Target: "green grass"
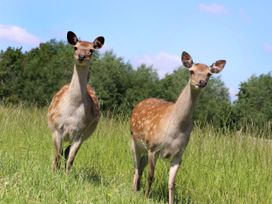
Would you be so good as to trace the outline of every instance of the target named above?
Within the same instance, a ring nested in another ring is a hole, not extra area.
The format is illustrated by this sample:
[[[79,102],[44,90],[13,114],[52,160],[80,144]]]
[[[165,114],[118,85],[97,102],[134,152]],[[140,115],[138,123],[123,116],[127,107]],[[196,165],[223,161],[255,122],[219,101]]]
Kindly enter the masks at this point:
[[[155,178],[150,198],[145,198],[143,190],[136,194],[131,192],[131,186],[133,170],[129,141],[129,125],[127,121],[102,118],[94,135],[83,144],[76,158],[72,172],[68,177],[64,172],[63,163],[61,171],[55,173],[51,172],[51,161],[53,154],[53,147],[51,141],[51,135],[47,127],[46,111],[37,109],[11,108],[0,107],[0,203],[127,203],[167,203],[167,184],[169,161],[158,160],[155,173]],[[248,134],[239,136],[231,132],[227,133],[218,132],[209,127],[202,129],[197,127],[193,130],[191,139],[183,158],[182,166],[177,175],[175,196],[178,203],[272,203],[272,144],[269,140],[253,138]],[[146,171],[143,180],[143,187],[146,187]]]

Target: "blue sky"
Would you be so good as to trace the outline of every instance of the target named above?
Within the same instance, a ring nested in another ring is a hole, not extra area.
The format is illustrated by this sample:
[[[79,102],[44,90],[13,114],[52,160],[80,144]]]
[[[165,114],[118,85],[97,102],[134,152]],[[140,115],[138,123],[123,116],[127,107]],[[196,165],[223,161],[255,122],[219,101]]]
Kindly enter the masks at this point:
[[[272,1],[214,1],[148,0],[126,1],[117,0],[113,1],[103,0],[97,1],[83,0],[79,1],[51,0],[44,1],[30,0],[0,0],[0,50],[5,50],[8,46],[22,47],[25,51],[37,46],[41,43],[53,38],[60,40],[66,40],[66,33],[70,30],[75,32],[81,39],[92,41],[96,36],[103,35],[106,39],[103,51],[111,49],[119,56],[132,63],[135,67],[143,63],[154,65],[161,77],[166,73],[170,73],[180,65],[180,56],[182,51],[188,51],[195,61],[211,65],[215,60],[226,59],[227,63],[221,77],[229,89],[233,100],[240,83],[247,80],[253,74],[258,75],[272,71],[272,27],[271,23],[272,17]]]

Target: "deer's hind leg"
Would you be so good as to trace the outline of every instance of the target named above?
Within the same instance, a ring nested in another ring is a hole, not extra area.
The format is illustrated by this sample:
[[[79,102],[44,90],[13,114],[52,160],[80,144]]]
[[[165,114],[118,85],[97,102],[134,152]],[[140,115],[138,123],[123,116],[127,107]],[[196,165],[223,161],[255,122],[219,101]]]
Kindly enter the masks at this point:
[[[142,154],[141,149],[137,146],[136,142],[132,139],[132,143],[131,146],[132,150],[132,154],[134,165],[134,175],[132,189],[135,192],[140,190],[141,180],[142,174],[144,170],[144,169],[147,165],[147,159],[148,159],[146,154]]]
[[[148,154],[148,184],[147,189],[145,195],[148,196],[149,196],[151,188],[154,178],[155,164],[156,166],[157,157],[156,153],[152,152],[149,151]]]
[[[73,143],[66,148],[69,148],[65,150],[65,154],[67,154],[67,155],[65,155],[67,161],[66,162],[66,173],[68,174],[71,170],[74,160],[79,149],[82,143],[82,140],[80,139],[78,140],[77,140],[73,142],[71,142]],[[68,157],[67,156],[68,154]]]
[[[58,133],[60,132],[54,131],[52,137],[55,150],[54,156],[52,164],[52,170],[54,171],[59,169],[60,167],[60,162],[62,150],[62,139],[60,134]]]

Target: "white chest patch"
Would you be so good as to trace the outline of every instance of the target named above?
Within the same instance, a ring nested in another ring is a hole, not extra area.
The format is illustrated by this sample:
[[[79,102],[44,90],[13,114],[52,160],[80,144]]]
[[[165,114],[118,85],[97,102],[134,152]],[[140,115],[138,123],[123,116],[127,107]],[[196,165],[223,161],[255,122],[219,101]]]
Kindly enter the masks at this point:
[[[74,140],[78,137],[81,136],[84,138],[88,137],[91,133],[87,129],[94,123],[92,119],[93,117],[91,109],[91,104],[85,103],[80,103],[79,105],[75,105],[70,103],[64,103],[60,111],[59,129],[60,129],[62,133],[63,139],[68,140]]]

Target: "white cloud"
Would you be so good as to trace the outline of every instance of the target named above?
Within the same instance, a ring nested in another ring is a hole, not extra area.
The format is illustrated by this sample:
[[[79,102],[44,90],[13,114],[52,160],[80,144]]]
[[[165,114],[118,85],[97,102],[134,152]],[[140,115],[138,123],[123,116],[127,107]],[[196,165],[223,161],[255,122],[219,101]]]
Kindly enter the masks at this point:
[[[20,45],[24,44],[25,45],[35,46],[39,44],[41,41],[39,38],[33,35],[28,32],[23,28],[17,26],[11,25],[6,25],[0,24],[0,40],[11,41],[9,42],[15,43],[19,43]]]
[[[224,6],[219,4],[204,4],[202,3],[198,5],[198,9],[201,11],[208,13],[215,14],[226,14],[227,12]]]
[[[142,64],[145,64],[151,66],[152,64],[153,68],[157,69],[158,73],[160,77],[164,76],[166,73],[170,73],[171,72],[178,67],[181,66],[181,60],[179,56],[177,55],[172,55],[168,53],[164,52],[162,52],[156,55],[147,55],[138,57],[134,59],[132,59],[132,64],[137,67],[138,66]]]
[[[265,44],[264,47],[264,49],[268,52],[272,53],[272,45],[270,44]]]

